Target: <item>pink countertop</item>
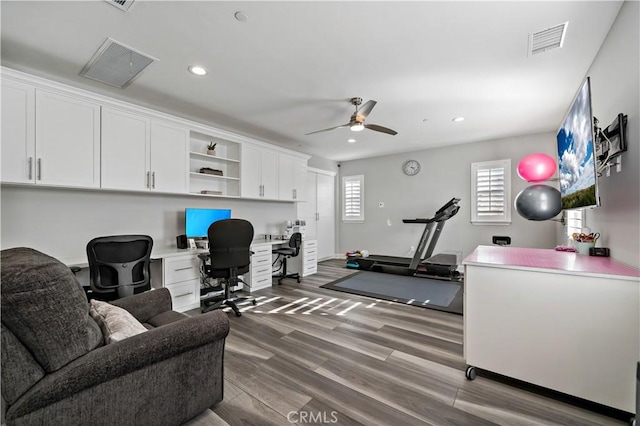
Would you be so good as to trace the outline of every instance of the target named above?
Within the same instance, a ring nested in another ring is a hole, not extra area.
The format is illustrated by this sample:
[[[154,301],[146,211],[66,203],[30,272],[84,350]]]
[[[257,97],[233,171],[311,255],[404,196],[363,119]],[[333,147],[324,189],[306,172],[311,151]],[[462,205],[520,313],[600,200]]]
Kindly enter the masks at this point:
[[[619,262],[609,257],[596,257],[569,252],[556,251],[552,249],[541,249],[493,246],[479,246],[463,260],[463,264],[502,267],[511,267],[533,269],[544,269],[554,271],[562,271],[572,273],[606,275],[611,275],[625,277],[640,277],[640,270]]]

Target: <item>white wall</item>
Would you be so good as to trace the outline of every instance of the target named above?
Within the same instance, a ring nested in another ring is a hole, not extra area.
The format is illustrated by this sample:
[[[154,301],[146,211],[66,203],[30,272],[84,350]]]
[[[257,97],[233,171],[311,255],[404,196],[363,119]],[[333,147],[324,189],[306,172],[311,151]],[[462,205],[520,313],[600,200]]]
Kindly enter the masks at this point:
[[[256,201],[233,199],[196,197],[177,195],[166,196],[150,194],[34,187],[7,186],[3,185],[1,189],[1,249],[19,246],[31,247],[58,258],[65,258],[86,256],[86,243],[96,236],[120,234],[146,234],[152,236],[156,247],[175,247],[177,235],[184,233],[184,211],[185,207],[208,208],[231,208],[233,218],[243,218],[252,222],[256,234],[282,234],[282,221],[295,217],[295,203]]]
[[[512,246],[550,248],[556,245],[556,226],[554,221],[538,222],[524,220],[513,208],[511,225],[474,225],[470,224],[471,163],[511,158],[512,198],[528,185],[517,176],[516,167],[519,160],[526,155],[535,152],[543,152],[556,157],[555,133],[545,133],[420,151],[407,154],[393,155],[341,163],[339,177],[363,174],[365,178],[365,223],[347,224],[338,219],[339,235],[339,252],[357,249],[366,249],[376,254],[407,256],[411,246],[416,246],[425,225],[401,223],[403,218],[431,217],[438,208],[453,197],[461,198],[459,213],[446,223],[435,252],[462,251],[465,256],[479,244],[491,245],[491,236],[496,235],[509,235],[512,239]],[[401,170],[402,163],[411,158],[418,160],[423,168],[418,175],[411,177],[404,175]],[[378,208],[379,202],[385,202],[385,208]]]
[[[587,226],[594,232],[600,232],[602,236],[598,244],[610,248],[612,257],[640,269],[640,116],[639,112],[640,96],[640,3],[627,1],[623,5],[619,14],[587,74],[591,79],[593,113],[600,121],[600,126],[604,128],[611,123],[618,113],[628,114],[627,134],[628,142],[628,151],[622,154],[622,171],[618,174],[614,169],[609,177],[603,175],[599,180],[599,189],[602,206],[598,208],[587,211],[586,218]],[[579,85],[577,81],[576,91]]]

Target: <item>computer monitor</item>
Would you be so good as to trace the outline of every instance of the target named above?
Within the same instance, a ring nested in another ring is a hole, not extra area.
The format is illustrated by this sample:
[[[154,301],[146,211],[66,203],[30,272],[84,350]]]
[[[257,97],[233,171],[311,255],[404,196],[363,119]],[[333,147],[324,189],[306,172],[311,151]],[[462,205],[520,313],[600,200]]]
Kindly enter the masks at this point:
[[[211,224],[219,220],[231,218],[231,209],[213,209],[191,208],[185,208],[185,233],[188,238],[200,238],[207,237],[208,233],[208,229]]]

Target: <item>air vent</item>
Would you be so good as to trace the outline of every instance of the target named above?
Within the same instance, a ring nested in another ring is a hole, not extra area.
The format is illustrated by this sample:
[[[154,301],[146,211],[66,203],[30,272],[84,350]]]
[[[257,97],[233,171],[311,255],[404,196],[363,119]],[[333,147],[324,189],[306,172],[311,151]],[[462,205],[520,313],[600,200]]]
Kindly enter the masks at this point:
[[[568,24],[568,21],[559,25],[554,26],[538,32],[530,34],[529,53],[530,56],[548,51],[557,48],[562,48]]]
[[[108,3],[126,12],[131,7],[134,2],[134,0],[104,0]]]
[[[123,88],[127,86],[146,68],[157,59],[142,53],[120,43],[112,39],[108,38],[104,44],[99,49],[79,75],[116,87]]]

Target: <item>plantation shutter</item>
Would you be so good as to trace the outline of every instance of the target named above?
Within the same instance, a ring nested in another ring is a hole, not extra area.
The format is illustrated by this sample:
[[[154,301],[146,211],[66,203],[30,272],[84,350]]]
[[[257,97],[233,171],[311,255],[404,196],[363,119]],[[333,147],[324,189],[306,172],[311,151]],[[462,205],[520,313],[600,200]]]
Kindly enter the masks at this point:
[[[343,177],[343,221],[364,221],[364,208],[363,193],[364,177],[362,174],[357,176],[353,176]]]
[[[581,233],[583,228],[584,218],[584,210],[565,210],[566,230],[567,237],[571,237],[573,233]]]
[[[511,216],[510,183],[510,160],[499,160],[490,162],[472,163],[472,187],[473,191],[472,206],[472,214],[471,221],[476,224],[483,223],[499,224],[502,223],[510,223]]]

